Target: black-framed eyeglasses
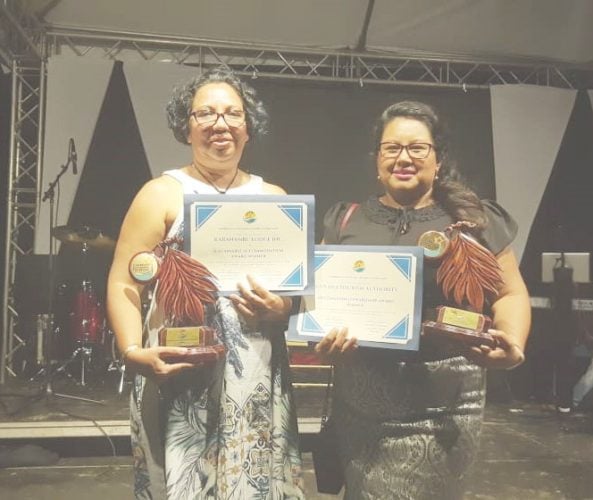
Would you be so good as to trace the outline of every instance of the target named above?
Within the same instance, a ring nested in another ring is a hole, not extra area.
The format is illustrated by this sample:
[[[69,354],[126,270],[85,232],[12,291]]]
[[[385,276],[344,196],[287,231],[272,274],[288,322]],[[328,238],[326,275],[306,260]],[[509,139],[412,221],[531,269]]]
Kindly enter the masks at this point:
[[[428,157],[430,153],[435,147],[429,143],[414,143],[406,145],[402,145],[394,142],[382,142],[380,145],[380,154],[385,158],[398,158],[404,149],[406,150],[409,157],[413,159],[424,159]]]
[[[190,115],[195,119],[196,123],[202,126],[212,126],[218,121],[221,116],[229,127],[239,127],[243,125],[246,119],[245,112],[242,110],[230,110],[223,113],[218,113],[210,109],[194,110]]]

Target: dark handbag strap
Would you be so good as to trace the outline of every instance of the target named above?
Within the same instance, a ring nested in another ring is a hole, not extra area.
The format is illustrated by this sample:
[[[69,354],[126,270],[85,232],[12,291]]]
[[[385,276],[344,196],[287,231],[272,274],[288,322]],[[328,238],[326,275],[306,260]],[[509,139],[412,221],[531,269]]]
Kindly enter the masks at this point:
[[[334,371],[334,365],[332,364],[328,370],[328,377],[325,395],[322,412],[321,422],[322,426],[329,420],[330,412],[330,407],[331,393],[333,385]]]
[[[338,233],[338,237],[339,237],[347,225],[348,222],[350,218],[354,212],[359,206],[359,203],[351,203],[348,208],[341,220]]]

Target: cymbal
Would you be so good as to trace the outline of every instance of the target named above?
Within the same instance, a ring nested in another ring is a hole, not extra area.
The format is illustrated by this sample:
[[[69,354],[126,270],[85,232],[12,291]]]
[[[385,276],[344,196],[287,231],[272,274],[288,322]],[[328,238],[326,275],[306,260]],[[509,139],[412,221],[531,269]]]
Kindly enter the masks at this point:
[[[115,246],[115,241],[108,236],[102,234],[101,230],[87,226],[83,226],[73,227],[65,225],[55,227],[52,232],[52,236],[64,243],[76,245],[85,245],[89,248],[100,250],[112,250]]]

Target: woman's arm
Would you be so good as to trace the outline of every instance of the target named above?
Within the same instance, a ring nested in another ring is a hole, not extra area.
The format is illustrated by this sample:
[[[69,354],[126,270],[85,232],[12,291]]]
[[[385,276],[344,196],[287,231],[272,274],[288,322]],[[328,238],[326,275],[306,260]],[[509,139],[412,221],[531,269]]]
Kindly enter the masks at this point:
[[[151,251],[164,238],[181,204],[181,189],[175,180],[164,176],[147,183],[139,192],[133,201],[127,213],[122,226],[108,280],[107,309],[111,327],[114,331],[119,349],[127,365],[146,376],[155,375],[157,379],[170,375],[172,366],[174,372],[190,365],[183,363],[168,365],[161,359],[162,356],[173,355],[181,350],[165,348],[142,349],[141,295],[143,288],[132,279],[128,270],[130,259],[139,251]]]
[[[486,346],[473,348],[467,357],[479,365],[489,368],[512,368],[522,363],[524,359],[524,351],[531,324],[531,307],[528,292],[519,270],[518,264],[511,248],[506,248],[497,257],[502,273],[504,284],[497,299],[492,306],[493,320],[493,328],[489,331],[498,341],[498,347],[492,350]]]

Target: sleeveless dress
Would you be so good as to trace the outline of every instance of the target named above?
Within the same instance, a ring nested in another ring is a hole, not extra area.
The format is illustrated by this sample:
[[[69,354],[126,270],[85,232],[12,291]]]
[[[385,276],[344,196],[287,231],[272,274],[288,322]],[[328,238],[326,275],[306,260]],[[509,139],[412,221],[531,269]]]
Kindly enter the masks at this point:
[[[422,338],[420,352],[399,352],[361,347],[335,368],[332,417],[337,429],[340,459],[345,473],[345,500],[449,500],[462,498],[465,475],[477,452],[485,399],[485,370],[442,345],[431,344],[431,339]],[[421,234],[429,230],[444,230],[453,220],[440,206],[434,205],[419,209],[396,209],[383,205],[376,197],[372,197],[355,210],[344,228],[340,228],[342,219],[349,206],[346,202],[336,204],[326,213],[324,241],[328,244],[415,246]],[[496,255],[514,239],[517,228],[510,216],[495,202],[483,200],[488,223],[480,241]],[[436,267],[425,260],[423,283],[423,310],[449,304],[436,282]]]
[[[292,399],[287,352],[283,331],[277,327],[263,323],[258,331],[248,328],[229,300],[221,297],[208,313],[206,322],[217,330],[227,350],[226,357],[215,364],[185,372],[159,387],[149,379],[136,375],[131,397],[131,433],[135,475],[135,495],[137,499],[168,500],[218,499],[304,499],[296,414]],[[146,346],[158,345],[157,334],[163,323],[163,312],[153,298],[144,326],[144,342]],[[217,194],[213,187],[203,183],[178,170],[163,172],[181,182],[184,193]],[[242,186],[228,190],[228,194],[262,194],[263,178],[252,175],[250,181]],[[180,211],[167,236],[183,236],[183,210]]]

